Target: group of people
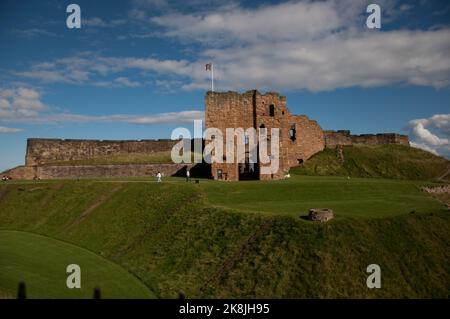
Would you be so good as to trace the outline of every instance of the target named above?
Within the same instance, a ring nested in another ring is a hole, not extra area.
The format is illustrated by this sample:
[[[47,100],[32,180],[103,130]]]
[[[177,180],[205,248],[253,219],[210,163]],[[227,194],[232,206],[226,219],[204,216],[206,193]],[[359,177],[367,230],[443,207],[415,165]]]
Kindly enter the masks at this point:
[[[12,180],[12,177],[8,176],[2,176],[2,179],[1,180],[5,182],[9,180]]]
[[[157,182],[162,182],[162,174],[159,170],[158,173],[156,175]],[[190,172],[188,168],[186,171],[186,182],[189,182],[191,180],[190,176]]]

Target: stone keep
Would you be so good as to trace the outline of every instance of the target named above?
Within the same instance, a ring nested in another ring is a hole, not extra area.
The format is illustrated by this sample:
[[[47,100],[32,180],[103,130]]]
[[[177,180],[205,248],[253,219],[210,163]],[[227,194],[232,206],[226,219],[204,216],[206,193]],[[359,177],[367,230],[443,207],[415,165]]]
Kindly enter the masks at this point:
[[[223,163],[212,163],[211,172],[214,179],[232,180],[256,179],[263,180],[280,179],[284,177],[290,167],[300,164],[316,153],[324,149],[325,145],[324,133],[316,121],[311,120],[305,115],[292,115],[286,105],[286,98],[274,92],[262,94],[255,90],[240,94],[236,92],[208,92],[205,99],[205,122],[206,128],[219,128],[225,136],[227,128],[241,128],[245,130],[254,127],[257,131],[261,128],[266,128],[269,139],[272,128],[279,128],[280,143],[279,148],[279,170],[273,174],[260,174],[262,165],[259,161],[254,165],[234,163],[225,163],[226,157]],[[245,143],[241,139],[237,139],[234,143]],[[224,155],[226,139],[224,135]],[[235,155],[237,147],[235,145]],[[270,143],[268,149],[270,150]]]

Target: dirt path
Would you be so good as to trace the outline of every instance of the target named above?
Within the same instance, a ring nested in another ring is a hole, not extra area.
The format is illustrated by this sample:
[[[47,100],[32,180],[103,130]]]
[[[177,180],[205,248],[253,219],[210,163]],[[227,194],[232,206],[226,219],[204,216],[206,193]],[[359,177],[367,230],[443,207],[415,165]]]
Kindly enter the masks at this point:
[[[450,165],[449,165],[447,170],[444,174],[437,178],[437,180],[444,181],[444,178],[448,175],[450,174]]]
[[[341,145],[337,145],[336,150],[337,155],[336,153],[336,155],[340,163],[344,163],[345,159],[343,149]]]
[[[0,190],[0,203],[3,198],[4,197],[6,196],[9,191],[9,187],[7,186],[3,186],[5,187],[1,187]]]
[[[84,212],[79,215],[79,217],[66,227],[65,226],[64,231],[66,231],[75,226],[79,224],[91,213],[98,207],[101,205],[111,197],[119,190],[123,187],[123,185],[119,185],[115,187],[109,192],[104,194],[103,194],[96,199],[95,200]]]
[[[273,224],[273,219],[269,219],[261,225],[245,242],[241,247],[234,252],[231,256],[226,259],[218,269],[208,280],[201,289],[202,290],[215,283],[236,261],[242,257],[248,247],[259,238],[268,231]]]
[[[63,188],[64,184],[57,184],[51,188],[47,195],[42,201],[40,206],[42,207],[40,208],[47,208],[48,204],[54,199],[59,191]]]

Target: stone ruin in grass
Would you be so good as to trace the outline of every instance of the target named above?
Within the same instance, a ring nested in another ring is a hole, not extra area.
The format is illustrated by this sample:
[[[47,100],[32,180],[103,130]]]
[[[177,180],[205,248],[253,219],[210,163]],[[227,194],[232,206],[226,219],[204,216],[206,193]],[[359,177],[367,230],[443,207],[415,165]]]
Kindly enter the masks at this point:
[[[309,210],[309,219],[312,221],[326,222],[334,218],[334,214],[332,210],[327,208],[313,208]]]

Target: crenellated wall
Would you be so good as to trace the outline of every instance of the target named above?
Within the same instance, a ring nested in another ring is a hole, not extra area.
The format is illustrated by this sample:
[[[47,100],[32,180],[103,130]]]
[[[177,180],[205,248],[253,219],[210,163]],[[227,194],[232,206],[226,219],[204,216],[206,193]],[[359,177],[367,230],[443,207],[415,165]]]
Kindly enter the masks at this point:
[[[299,165],[324,148],[333,148],[339,145],[355,145],[396,144],[409,145],[408,136],[393,133],[353,135],[348,130],[334,131],[323,131],[318,123],[304,115],[292,115],[286,104],[286,98],[275,92],[259,93],[256,89],[241,94],[237,92],[207,92],[205,99],[205,128],[219,128],[225,136],[227,128],[255,129],[257,133],[263,128],[267,129],[268,137],[267,142],[270,153],[270,136],[272,129],[278,128],[280,133],[279,156],[279,170],[272,174],[261,174],[262,170],[268,164],[263,164],[259,159],[255,165],[236,163],[227,163],[226,155],[222,163],[213,163],[208,169],[207,175],[219,180],[219,170],[223,180],[258,179],[282,179],[292,166]],[[60,162],[83,160],[133,154],[141,154],[148,155],[153,153],[170,152],[175,144],[180,141],[167,139],[151,140],[87,140],[65,139],[41,139],[29,138],[27,144],[25,164],[2,173],[15,179],[101,177],[124,176],[152,176],[159,170],[169,176],[189,166],[170,163],[140,164],[129,161],[129,164],[91,165],[91,161],[87,161],[87,165],[78,165]],[[245,143],[243,136],[235,137],[235,144]],[[201,141],[203,146],[210,141]],[[226,152],[224,137],[224,154]],[[193,139],[190,147],[194,145]]]
[[[328,148],[333,148],[339,145],[371,145],[394,144],[398,144],[405,145],[409,146],[409,140],[408,136],[394,133],[367,134],[355,135],[351,135],[350,130],[339,130],[337,131],[324,131],[325,141],[325,146]]]
[[[169,139],[153,140],[87,140],[65,139],[35,139],[31,138],[27,140],[27,148],[25,166],[39,165],[63,161],[89,159],[111,155],[128,154],[149,154],[159,152],[171,151],[172,147],[179,141]]]

